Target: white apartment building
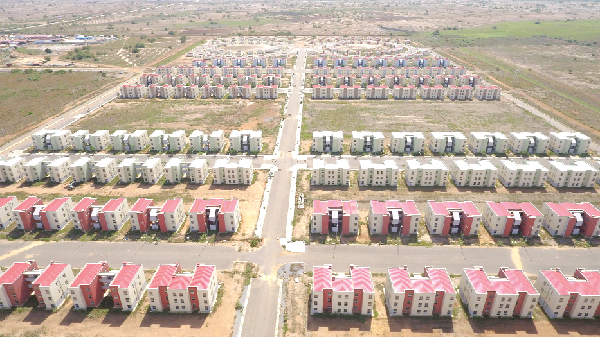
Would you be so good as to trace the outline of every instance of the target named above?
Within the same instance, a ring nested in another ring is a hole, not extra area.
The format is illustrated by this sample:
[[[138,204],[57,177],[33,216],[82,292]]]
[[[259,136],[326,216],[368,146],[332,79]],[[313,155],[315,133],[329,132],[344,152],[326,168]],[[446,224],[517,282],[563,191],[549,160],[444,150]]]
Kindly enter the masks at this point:
[[[174,232],[178,231],[186,219],[186,214],[183,208],[183,199],[171,199],[166,201],[158,213],[158,220],[160,229],[162,232],[166,232],[170,231]]]
[[[599,303],[600,305],[600,271],[596,270],[587,270],[583,268],[577,268],[573,276],[565,276],[559,268],[552,268],[548,270],[543,270],[539,272],[536,282],[536,288],[539,289],[541,295],[539,301],[542,308],[550,318],[561,318],[565,317],[577,319],[592,319],[600,314]]]
[[[46,268],[25,272],[24,275],[27,278],[35,278],[31,285],[40,307],[44,305],[47,310],[53,310],[59,308],[64,302],[69,295],[68,287],[74,278],[73,272],[70,265],[52,261]]]
[[[382,132],[372,132],[366,131],[360,132],[356,131],[352,131],[352,135],[351,152],[366,153],[379,153],[383,152],[384,148],[384,142],[385,138]]]
[[[458,160],[453,160],[450,166],[450,176],[456,186],[481,187],[494,187],[498,176],[498,170],[489,160],[479,160],[475,163],[470,163],[465,159],[460,159]]]
[[[69,166],[69,173],[72,178],[74,182],[79,182],[83,183],[91,179],[92,173],[92,157],[82,157],[79,158]]]
[[[168,134],[166,134],[164,130],[154,130],[150,136],[149,136],[151,148],[152,151],[161,151],[168,150]]]
[[[482,100],[500,100],[502,89],[497,86],[491,85],[493,86],[475,85],[473,94],[477,99]]]
[[[553,152],[557,154],[583,154],[587,153],[591,142],[591,138],[581,133],[577,132],[550,132],[549,135],[550,141],[549,145],[549,149]]]
[[[495,202],[487,201],[483,211],[483,222],[488,231],[492,235],[497,235],[507,237],[514,235],[521,235],[524,237],[538,236],[545,216],[532,204],[528,202],[517,203],[515,202]]]
[[[108,130],[98,130],[92,134],[89,135],[89,139],[90,149],[96,151],[101,151],[106,149],[110,144],[110,134]]]
[[[89,135],[89,130],[79,130],[70,135],[70,141],[74,151],[84,151],[88,149]]]
[[[118,164],[117,169],[117,173],[119,177],[119,183],[134,183],[137,178],[137,174],[135,165],[136,161],[135,158],[126,158]]]
[[[354,265],[350,265],[350,273],[332,273],[331,264],[322,266],[313,267],[313,282],[310,300],[310,313],[312,314],[328,312],[327,313],[347,315],[358,314],[371,316],[373,313],[373,306],[375,298],[375,294],[370,269],[365,267],[359,267]]]
[[[149,145],[150,141],[148,134],[146,130],[135,130],[132,134],[128,135],[127,139],[127,143],[129,147],[129,151],[141,151],[145,149]]]
[[[184,130],[178,130],[168,135],[168,147],[169,151],[177,151],[177,152],[181,151],[185,148],[186,144],[186,134]]]
[[[502,154],[507,152],[509,141],[507,137],[503,134],[499,132],[471,132],[468,141],[468,145],[470,150],[475,154],[483,153],[488,154],[493,154],[495,153]]]
[[[361,92],[362,91],[360,86],[358,85],[340,85],[340,88],[339,99],[360,99],[362,95]]]
[[[256,90],[256,99],[276,99],[278,96],[278,86],[276,85],[265,86],[263,85],[257,85]]]
[[[39,211],[39,214],[44,230],[59,230],[65,227],[70,221],[70,211],[73,207],[73,203],[70,197],[63,198],[59,198],[55,199],[48,204]],[[34,217],[35,219],[35,212]]]
[[[440,85],[430,86],[421,85],[419,88],[419,94],[422,99],[435,100],[444,100],[444,87]]]
[[[467,139],[462,133],[458,132],[431,132],[430,140],[429,145],[430,150],[434,153],[464,153],[467,141]]]
[[[213,184],[231,184],[250,185],[253,179],[253,175],[254,173],[252,161],[244,158],[240,158],[239,163],[232,163],[229,158],[222,158],[216,160],[212,170],[214,177]]]
[[[70,146],[70,139],[71,131],[69,130],[57,130],[49,136],[50,142],[51,147],[48,149],[55,151],[61,151],[65,149]]]
[[[50,136],[59,131],[57,130],[41,130],[37,132],[36,132],[31,136],[33,143],[34,149],[39,151],[52,150],[53,150],[53,145],[52,147]]]
[[[390,145],[390,149],[392,153],[421,153],[423,149],[426,139],[422,132],[392,132],[391,140]]]
[[[497,276],[493,276],[487,275],[482,267],[475,267],[473,268],[464,268],[462,275],[459,290],[460,298],[467,306],[467,310],[470,317],[480,317],[485,316],[496,317],[510,317],[517,316],[523,318],[532,318],[534,312],[535,306],[540,299],[540,294],[527,278],[521,269],[510,269],[506,267],[501,267]]]
[[[13,222],[12,215],[12,211],[16,208],[19,203],[16,197],[10,196],[8,197],[0,198],[0,229],[6,228]]]
[[[313,85],[313,89],[312,98],[315,99],[333,99],[334,93],[333,94],[334,89],[333,85],[327,84],[329,85]]]
[[[535,154],[545,154],[549,147],[549,138],[540,132],[531,133],[525,132],[511,132],[509,136],[509,146],[511,151],[516,154],[524,153]]]
[[[394,99],[410,99],[415,100],[417,97],[418,89],[413,85],[402,86],[400,85],[394,85],[392,93]]]
[[[145,183],[153,184],[157,183],[164,173],[164,166],[162,160],[159,158],[151,158],[146,160],[141,167],[141,171],[142,179]]]
[[[33,182],[41,180],[46,178],[47,173],[44,166],[44,162],[48,157],[35,157],[23,165],[24,173],[27,182]]]
[[[204,159],[196,158],[198,159],[193,160],[189,166],[189,177],[192,183],[199,184],[203,184],[208,177],[209,173],[207,161]]]
[[[125,130],[116,130],[116,131],[112,133],[110,137],[111,141],[112,150],[115,151],[124,151],[128,150],[125,145],[124,138],[129,135],[127,135],[127,131]]]
[[[571,160],[566,162],[552,160],[549,161],[550,167],[548,178],[548,182],[555,187],[583,187],[590,188],[594,187],[597,178],[599,174],[599,170],[591,166],[588,162],[580,160],[580,161]]]
[[[71,164],[71,159],[68,157],[62,157],[53,161],[48,165],[48,169],[50,177],[53,182],[57,182],[59,183],[64,181],[70,177],[70,172],[69,167]]]
[[[524,160],[520,163],[510,160],[501,160],[499,179],[505,187],[544,187],[550,171],[537,161],[532,161]]]
[[[122,308],[123,311],[133,311],[143,296],[147,283],[142,264],[133,264],[129,262],[125,262],[118,271],[111,272],[116,274],[109,285],[109,293],[113,298],[114,308]]]
[[[417,235],[418,229],[421,214],[419,212],[414,201],[410,200],[403,202],[396,200],[388,200],[381,202],[371,199],[368,217],[368,229],[371,234],[376,234],[387,235],[391,234],[406,235]]]
[[[95,163],[94,170],[94,174],[97,182],[102,183],[108,183],[114,179],[117,175],[117,160],[114,158],[107,157],[102,159]]]
[[[230,151],[243,152],[260,152],[262,148],[262,130],[255,131],[247,130],[238,131],[240,130],[233,130],[230,134],[229,138],[230,146]]]
[[[441,160],[433,159],[424,160],[423,163],[415,159],[407,160],[407,167],[404,176],[407,186],[446,186],[446,183],[449,171],[445,164]]]
[[[343,152],[343,141],[344,139],[342,131],[338,131],[334,132],[330,131],[313,131],[313,140],[311,150],[312,152],[325,153],[331,152],[334,153],[338,153]]]
[[[16,182],[20,180],[25,175],[25,171],[24,166],[26,163],[25,159],[20,157],[14,157],[4,160],[0,159],[0,182]]]
[[[142,98],[148,95],[148,89],[145,85],[137,84],[124,84],[120,89],[121,98],[126,98],[131,99],[138,98]]]
[[[600,235],[599,221],[600,219],[600,211],[591,204],[587,202],[579,203],[568,202],[556,203],[547,203],[543,204],[542,211],[544,218],[543,225],[551,236],[569,237],[573,235],[580,235],[587,238]]]
[[[177,274],[172,278],[166,290],[168,299],[170,312],[177,312],[190,313],[196,309],[201,313],[209,313],[211,312],[217,297],[218,285],[215,266],[211,266],[198,264],[195,269],[194,273],[185,273]]]
[[[172,157],[167,162],[164,167],[164,174],[166,178],[166,182],[170,184],[177,183],[181,181],[182,177],[182,158]]]
[[[325,160],[319,159],[313,159],[313,166],[311,178],[311,185],[342,185],[349,186],[350,182],[349,174],[350,172],[350,167],[348,161],[344,159],[339,159],[334,163],[326,163]]]
[[[473,92],[472,87],[471,87],[467,85],[461,86],[449,85],[446,89],[446,94],[450,100],[468,100],[472,99]]]
[[[370,160],[359,160],[360,166],[358,177],[359,186],[397,186],[400,172],[394,160],[385,160],[380,164],[374,163]]]

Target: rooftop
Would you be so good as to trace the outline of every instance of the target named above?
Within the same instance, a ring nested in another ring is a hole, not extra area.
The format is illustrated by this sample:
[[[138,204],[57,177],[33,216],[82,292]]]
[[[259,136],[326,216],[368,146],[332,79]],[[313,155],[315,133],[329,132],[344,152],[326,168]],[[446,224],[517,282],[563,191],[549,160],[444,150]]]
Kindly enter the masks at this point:
[[[120,288],[128,288],[136,274],[143,266],[139,264],[124,264],[113,280],[110,285],[112,286],[116,286]]]
[[[469,216],[474,216],[481,215],[473,203],[474,202],[468,201],[461,202],[451,201],[438,202],[434,201],[427,201],[435,215],[448,215],[451,210],[458,209],[462,210]]]
[[[72,199],[69,197],[65,197],[63,198],[59,198],[55,199],[48,204],[43,210],[42,212],[46,212],[57,211],[61,206],[67,202],[68,202]]]
[[[31,264],[30,262],[16,262],[3,274],[0,277],[0,284],[11,284],[15,282],[22,274],[24,272],[28,270]]]
[[[178,205],[182,204],[184,200],[180,199],[172,199],[166,201],[161,209],[161,212],[173,212],[177,209]]]
[[[17,201],[16,200],[18,199],[14,196],[9,196],[11,197],[0,198],[0,207],[2,207],[7,204],[13,200]]]
[[[328,213],[330,208],[342,209],[344,214],[358,214],[358,209],[356,201],[351,201],[331,200],[327,201],[313,200],[313,214],[323,214]]]
[[[492,209],[496,216],[503,216],[514,217],[509,211],[522,211],[530,217],[540,217],[544,215],[532,204],[528,202],[519,203],[511,202],[494,202],[488,201],[487,204]]]
[[[78,212],[87,210],[90,206],[96,203],[97,203],[97,199],[86,197],[85,197],[79,201],[71,210],[72,211]]]
[[[37,197],[33,196],[30,196],[18,205],[14,210],[17,211],[23,211],[27,210],[39,202],[41,202],[41,199]]]
[[[110,212],[114,211],[123,203],[127,201],[127,199],[125,198],[120,198],[116,199],[112,199],[108,201],[102,209],[101,211],[104,212]]]
[[[177,273],[178,269],[177,265],[173,264],[169,264],[165,265],[160,265],[157,270],[152,279],[148,287],[149,288],[157,288],[161,286],[168,286],[173,276]]]
[[[69,287],[78,287],[81,285],[89,285],[96,278],[97,274],[103,270],[107,266],[105,262],[98,263],[87,263],[83,269],[77,275]]]
[[[177,275],[171,278],[171,280],[169,283],[168,288],[171,289],[187,289],[190,284],[192,280],[192,278],[191,274],[189,274],[184,275]]]
[[[58,263],[51,263],[32,284],[38,284],[41,286],[50,286],[56,279],[70,264]]]
[[[418,210],[414,201],[410,200],[404,201],[406,202],[401,202],[397,200],[388,200],[383,202],[372,200],[370,203],[374,214],[382,214],[387,215],[390,209],[402,209],[403,214],[412,215],[418,215],[420,214]]]

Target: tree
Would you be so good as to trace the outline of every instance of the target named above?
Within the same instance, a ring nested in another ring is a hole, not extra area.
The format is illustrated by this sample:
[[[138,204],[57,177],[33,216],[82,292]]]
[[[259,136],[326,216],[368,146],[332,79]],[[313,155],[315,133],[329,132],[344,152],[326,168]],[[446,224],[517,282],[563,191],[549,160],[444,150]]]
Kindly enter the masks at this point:
[[[440,35],[440,34],[439,30],[435,30],[437,31],[434,31],[433,35]]]
[[[181,36],[181,43],[185,43],[187,41],[187,37],[185,36]]]
[[[48,48],[47,48],[43,51],[48,54],[52,53],[52,50]]]
[[[51,59],[51,57],[49,56],[45,56],[44,59],[46,61],[50,61]]]

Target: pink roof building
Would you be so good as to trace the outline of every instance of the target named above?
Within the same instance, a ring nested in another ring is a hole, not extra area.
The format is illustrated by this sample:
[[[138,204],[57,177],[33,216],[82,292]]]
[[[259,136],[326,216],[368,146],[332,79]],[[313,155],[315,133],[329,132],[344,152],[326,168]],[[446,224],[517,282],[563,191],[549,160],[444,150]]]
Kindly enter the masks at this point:
[[[181,266],[176,262],[175,264],[167,264],[159,265],[148,286],[147,291],[150,303],[150,310],[162,312],[164,309],[168,309],[170,305],[167,294],[167,289],[171,281],[177,274],[181,273]]]
[[[51,262],[45,269],[41,270],[39,275],[32,283],[32,288],[37,299],[40,307],[46,307],[46,309],[52,310],[60,307],[69,295],[68,287],[65,286],[73,281],[74,277],[70,264],[55,262]]]
[[[109,288],[110,294],[113,298],[114,308],[122,308],[123,311],[133,311],[136,307],[143,294],[146,287],[146,279],[141,264],[133,264],[129,262],[125,262],[110,283]]]
[[[70,220],[70,210],[72,209],[73,205],[72,201],[70,197],[65,197],[63,198],[57,198],[52,201],[45,207],[40,211],[40,215],[42,222],[44,230],[50,231],[51,230],[59,230],[63,228],[67,225]]]
[[[358,233],[359,217],[357,202],[355,201],[329,200],[327,201],[313,200],[313,214],[311,226],[311,233],[327,234],[332,233],[340,233],[343,235],[347,235],[351,233]]]
[[[569,237],[572,235],[580,235],[587,238],[600,235],[599,221],[600,217],[600,211],[591,204],[586,202],[582,203],[562,202],[564,203],[545,203],[542,208],[542,212],[544,216],[544,220],[543,225],[551,235],[556,236]]]
[[[349,274],[341,273],[333,273],[331,270],[331,265],[329,264],[323,266],[313,267],[313,284],[311,298],[311,314],[327,312],[338,314],[350,314],[359,313],[363,315],[372,315],[373,311],[374,295],[374,287],[370,270],[368,267],[359,267],[351,264]]]
[[[93,222],[91,217],[92,211],[92,206],[98,204],[97,199],[94,198],[84,197],[70,210],[71,218],[73,221],[74,228],[87,232],[93,228]]]
[[[69,286],[69,290],[73,304],[73,308],[85,310],[89,307],[98,307],[104,297],[105,291],[103,282],[101,282],[101,273],[105,273],[109,271],[109,267],[107,262],[99,262],[97,263],[87,263],[83,269],[79,272]]]
[[[521,235],[524,237],[538,236],[544,217],[542,213],[532,204],[528,202],[519,203],[511,202],[495,202],[487,201],[483,213],[483,222],[490,234],[506,237],[513,235]]]
[[[540,290],[541,296],[539,300],[541,306],[550,318],[560,318],[564,317],[577,318],[585,318],[590,319],[596,316],[600,316],[600,271],[596,270],[587,270],[584,268],[577,268],[572,276],[565,276],[559,268],[544,270],[539,273],[536,282],[536,288]]]
[[[425,216],[425,222],[429,230],[430,234],[439,234],[446,237],[450,234],[462,234],[466,236],[478,234],[479,226],[481,219],[481,215],[473,203],[469,201],[462,202],[450,201],[439,202],[433,201],[428,201],[428,207]]]
[[[241,214],[239,206],[239,201],[236,199],[229,200],[219,199],[196,199],[189,211],[190,225],[190,231],[197,231],[201,232],[216,231],[220,233],[232,232],[236,232],[241,220]]]
[[[19,262],[13,263],[9,269],[7,269],[5,273],[0,276],[0,308],[9,308],[13,306],[22,306],[28,299],[31,295],[32,291],[29,287],[29,283],[26,279],[25,273],[29,271],[37,269],[37,263],[33,259],[26,262]]]
[[[384,235],[397,233],[403,235],[417,234],[418,230],[418,226],[421,216],[414,201],[410,200],[403,202],[396,200],[390,200],[381,202],[374,200],[370,202],[370,208],[368,220],[369,228],[370,232],[374,234],[380,234]]]
[[[17,197],[13,196],[9,196],[11,197],[0,198],[0,229],[7,228],[13,221],[12,217],[13,213],[12,212],[15,207],[19,204]]]
[[[191,312],[197,310],[201,313],[211,313],[217,296],[218,284],[216,269],[214,265],[197,264],[193,273],[174,273],[166,289],[169,303],[168,307],[171,312]]]
[[[34,196],[30,196],[18,205],[13,209],[13,218],[17,223],[17,228],[29,231],[33,230],[36,226],[36,221],[34,218],[34,214],[35,206],[41,205],[43,204],[41,199]]]

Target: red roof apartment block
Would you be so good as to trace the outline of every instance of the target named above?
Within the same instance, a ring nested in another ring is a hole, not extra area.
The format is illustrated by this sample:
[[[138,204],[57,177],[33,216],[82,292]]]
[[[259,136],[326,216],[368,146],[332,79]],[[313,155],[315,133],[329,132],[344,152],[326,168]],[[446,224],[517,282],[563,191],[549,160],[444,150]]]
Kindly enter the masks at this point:
[[[475,267],[471,269],[464,269],[459,289],[461,298],[467,305],[470,316],[510,317],[517,316],[524,318],[529,318],[533,317],[533,313],[537,302],[539,301],[540,295],[521,270],[501,267],[498,276],[489,276],[484,272],[483,267]]]
[[[125,311],[133,311],[140,300],[146,286],[146,279],[144,275],[142,264],[133,264],[129,262],[124,262],[120,270],[115,272],[116,274],[110,282],[109,287],[110,294],[113,298],[114,308],[121,308]]]
[[[425,267],[423,275],[419,274],[410,274],[406,266],[399,268],[394,268],[388,269],[388,274],[386,280],[386,304],[388,308],[389,315],[393,316],[407,314],[414,316],[430,316],[434,314],[442,316],[452,316],[454,306],[456,298],[456,293],[450,279],[446,269],[440,268]]]
[[[173,275],[167,287],[167,294],[169,303],[168,307],[171,312],[190,312],[197,310],[201,313],[210,313],[216,300],[218,285],[216,270],[215,265],[209,265],[197,264],[193,273],[178,273]],[[151,305],[156,302],[156,295],[153,303],[151,299]]]
[[[73,303],[73,309],[81,309],[85,310],[89,307],[95,307],[99,306],[104,296],[106,290],[103,283],[100,281],[101,273],[109,272],[109,267],[107,262],[100,262],[96,263],[89,263],[82,269],[69,286],[69,290]]]
[[[481,215],[473,203],[469,201],[462,202],[448,201],[440,202],[428,201],[428,207],[425,216],[425,222],[431,234],[439,234],[446,237],[450,234],[462,234],[466,236],[477,234],[481,220]]]
[[[17,223],[17,227],[24,230],[29,231],[33,230],[36,226],[36,221],[33,215],[36,205],[43,205],[42,200],[39,198],[34,196],[30,196],[17,206],[13,209],[13,219],[15,219]]]
[[[313,268],[313,286],[311,298],[311,314],[327,312],[338,314],[351,314],[358,313],[364,315],[372,315],[373,311],[374,293],[374,288],[370,269],[366,267],[358,267],[354,265],[350,265],[350,273],[332,273],[330,264]]]
[[[138,230],[142,232],[146,232],[150,229],[152,221],[150,219],[151,207],[155,205],[152,199],[140,198],[134,204],[130,210],[128,215],[131,220],[132,230]]]
[[[241,215],[239,207],[239,201],[236,199],[229,200],[217,199],[204,200],[206,199],[196,199],[189,211],[190,223],[190,231],[194,231],[205,232],[218,230],[219,233],[231,232],[235,232],[241,220]]]
[[[389,200],[384,202],[374,201],[370,201],[370,210],[368,219],[369,229],[372,234],[379,234],[386,235],[389,233],[397,233],[403,235],[417,234],[419,221],[421,217],[414,201],[410,200],[403,202],[396,200]]]
[[[544,226],[551,235],[556,236],[569,237],[572,235],[580,235],[588,238],[600,235],[599,223],[600,215],[600,211],[591,204],[586,202],[584,203],[577,203],[566,202],[562,203],[545,203],[542,208],[542,212],[544,215]]]
[[[73,220],[74,228],[86,232],[93,229],[93,222],[91,217],[93,205],[98,205],[98,201],[94,198],[85,197],[79,201],[70,211],[71,215],[71,219]]]
[[[37,269],[37,263],[32,260],[25,262],[19,262],[13,263],[11,267],[6,272],[0,276],[0,308],[9,308],[13,306],[22,306],[28,299],[31,295],[32,291],[29,287],[29,283],[26,279],[25,272]]]
[[[351,233],[356,234],[358,233],[358,223],[359,213],[356,201],[349,201],[333,200],[325,201],[313,200],[313,215],[311,227],[311,233],[327,234],[332,233],[339,233],[343,235],[346,235]]]
[[[159,227],[161,232],[173,231],[177,231],[180,227],[185,219],[185,213],[183,210],[183,199],[171,199],[166,201],[158,213],[158,219]]]
[[[544,217],[542,213],[532,204],[528,202],[519,203],[511,202],[495,202],[487,201],[483,213],[483,222],[491,235],[499,235],[505,237],[512,235],[521,235],[524,237],[538,236]]]
[[[12,210],[19,204],[17,198],[14,196],[9,196],[11,197],[0,198],[0,229],[7,228],[13,221],[13,215]]]
[[[32,288],[37,299],[40,307],[46,307],[46,309],[52,310],[61,306],[69,295],[68,284],[73,281],[74,277],[70,264],[55,262],[51,262],[45,269],[39,270],[37,275],[30,275],[36,279],[32,282]]]
[[[541,292],[540,304],[546,313],[551,318],[560,318],[564,317],[577,318],[585,318],[590,319],[596,316],[600,316],[600,271],[596,270],[587,270],[583,268],[577,268],[572,276],[565,276],[558,267],[550,270],[540,271],[536,283],[536,288]]]
[[[111,230],[119,230],[127,218],[127,210],[128,212],[127,200],[126,198],[110,199],[100,210],[97,215],[98,221],[102,230],[106,231]]]
[[[167,289],[172,279],[179,273],[181,273],[181,266],[177,263],[175,264],[167,264],[159,265],[147,288],[148,297],[149,297],[151,311],[162,311],[169,308],[169,302],[167,294]]]
[[[70,220],[69,216],[70,214],[70,210],[73,206],[72,201],[70,197],[65,197],[63,198],[57,198],[52,201],[45,207],[40,211],[40,215],[44,230],[48,231],[53,230],[59,230],[63,228],[67,225]]]

